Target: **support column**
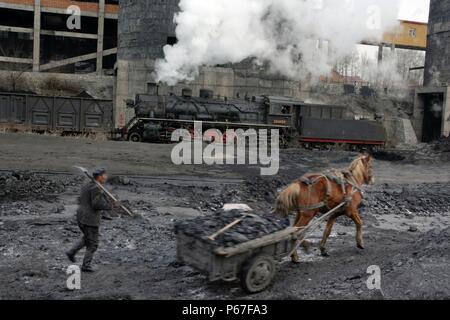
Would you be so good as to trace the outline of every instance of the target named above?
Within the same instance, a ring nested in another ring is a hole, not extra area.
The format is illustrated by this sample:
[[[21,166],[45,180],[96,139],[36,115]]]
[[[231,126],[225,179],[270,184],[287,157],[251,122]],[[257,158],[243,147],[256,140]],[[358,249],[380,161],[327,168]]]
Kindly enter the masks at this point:
[[[380,64],[382,62],[383,58],[383,48],[384,48],[383,44],[380,44],[378,47],[378,63]]]
[[[445,95],[444,93],[443,110],[443,124],[442,135],[446,137],[450,137],[450,86],[448,86]]]
[[[97,68],[96,66],[97,73],[99,76],[102,72],[103,66],[103,61],[104,33],[105,11],[105,0],[99,0],[98,24],[98,29],[97,36],[98,34],[97,49]]]
[[[39,72],[40,64],[40,43],[41,21],[41,0],[34,0],[34,16],[33,39],[33,72]]]

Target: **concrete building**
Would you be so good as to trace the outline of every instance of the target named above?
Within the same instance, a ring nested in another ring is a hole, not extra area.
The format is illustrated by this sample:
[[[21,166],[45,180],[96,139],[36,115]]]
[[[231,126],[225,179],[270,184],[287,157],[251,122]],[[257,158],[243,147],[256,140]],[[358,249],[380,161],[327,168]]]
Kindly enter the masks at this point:
[[[431,0],[430,7],[430,14],[428,26],[428,35],[425,71],[424,87],[417,90],[415,100],[414,125],[415,129],[422,141],[427,142],[434,140],[442,136],[450,136],[450,1],[446,0]]]
[[[60,0],[56,1],[46,0],[0,0],[0,35],[2,39],[1,45],[0,60],[4,70],[7,64],[11,64],[10,69],[26,70],[30,69],[34,72],[43,72],[48,71],[70,73],[69,69],[64,67],[71,66],[74,73],[78,63],[93,61],[93,70],[100,74],[104,71],[104,65],[113,70],[117,48],[117,32],[118,8],[117,1],[105,0],[84,0],[78,1]],[[20,65],[25,65],[21,69]]]
[[[42,84],[55,79],[64,79],[61,86],[61,94],[72,94],[71,90],[65,91],[63,87],[72,88],[79,87],[79,91],[102,91],[111,93],[97,97],[112,99],[112,89],[111,85],[117,52],[117,25],[119,9],[118,0],[0,0],[0,79],[20,78],[22,85],[9,85],[7,81],[1,81],[0,90],[17,91],[28,91],[38,93],[48,93]],[[92,90],[81,81],[82,75],[90,79],[89,83],[93,83],[92,79],[98,80]],[[40,84],[35,79],[40,79]]]

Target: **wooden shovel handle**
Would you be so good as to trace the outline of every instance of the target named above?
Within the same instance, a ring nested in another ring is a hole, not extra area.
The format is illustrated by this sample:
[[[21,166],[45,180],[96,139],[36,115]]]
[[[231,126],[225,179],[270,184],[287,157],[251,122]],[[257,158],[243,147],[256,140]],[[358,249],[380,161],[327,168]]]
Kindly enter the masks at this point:
[[[238,219],[234,221],[212,235],[208,237],[207,238],[213,241],[220,235],[226,231],[230,229],[239,223],[242,222],[242,219]]]

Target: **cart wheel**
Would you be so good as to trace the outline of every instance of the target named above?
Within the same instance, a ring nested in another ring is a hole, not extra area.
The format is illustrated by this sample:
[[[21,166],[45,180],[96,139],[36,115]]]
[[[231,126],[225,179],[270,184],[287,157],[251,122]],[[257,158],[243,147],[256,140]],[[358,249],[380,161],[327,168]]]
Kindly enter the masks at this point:
[[[264,255],[260,255],[250,259],[242,266],[240,278],[242,287],[249,293],[257,293],[265,290],[271,283],[275,275],[276,271],[276,263],[272,257]]]
[[[130,141],[138,143],[138,142],[142,142],[142,138],[140,134],[136,132],[132,133],[129,137],[129,139]]]

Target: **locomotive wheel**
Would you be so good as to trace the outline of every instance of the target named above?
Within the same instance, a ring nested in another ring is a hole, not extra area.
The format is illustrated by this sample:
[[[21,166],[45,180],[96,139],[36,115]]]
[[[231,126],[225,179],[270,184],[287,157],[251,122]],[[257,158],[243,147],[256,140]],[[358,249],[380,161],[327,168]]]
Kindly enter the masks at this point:
[[[129,137],[129,141],[136,142],[134,143],[142,142],[142,136],[137,132],[133,132]]]
[[[251,294],[261,292],[265,290],[272,282],[275,276],[276,272],[276,263],[272,257],[265,255],[258,255],[248,260],[242,267],[240,276],[241,284],[244,290]]]

